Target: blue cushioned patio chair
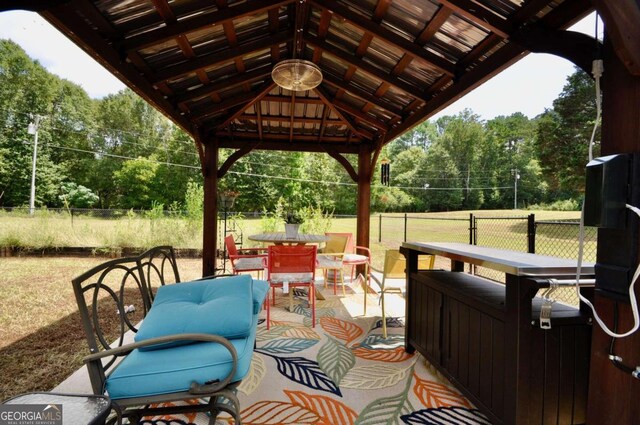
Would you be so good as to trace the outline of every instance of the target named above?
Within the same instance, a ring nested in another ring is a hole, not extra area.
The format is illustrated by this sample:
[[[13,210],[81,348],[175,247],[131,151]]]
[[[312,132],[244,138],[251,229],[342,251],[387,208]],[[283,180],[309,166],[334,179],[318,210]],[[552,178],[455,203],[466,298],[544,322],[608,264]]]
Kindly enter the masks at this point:
[[[114,423],[126,417],[130,423],[137,423],[142,417],[203,411],[211,413],[210,424],[215,424],[218,413],[227,412],[240,424],[238,399],[233,391],[248,371],[254,348],[259,311],[269,288],[265,281],[254,280],[248,275],[218,278],[154,287],[153,304],[145,273],[149,271],[147,260],[156,255],[149,251],[141,256],[111,260],[95,267],[73,280],[74,291],[91,353],[85,359],[94,394],[108,394],[118,415],[107,423]],[[209,402],[196,404],[174,402],[207,398]]]

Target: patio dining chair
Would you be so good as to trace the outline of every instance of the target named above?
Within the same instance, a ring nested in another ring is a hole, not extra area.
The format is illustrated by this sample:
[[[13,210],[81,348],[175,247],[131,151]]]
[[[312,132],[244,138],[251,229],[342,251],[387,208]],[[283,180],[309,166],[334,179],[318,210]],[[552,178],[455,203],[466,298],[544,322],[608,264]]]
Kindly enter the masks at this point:
[[[94,394],[109,396],[117,415],[106,423],[121,423],[123,417],[131,423],[138,423],[142,417],[197,412],[209,412],[209,424],[215,424],[218,413],[227,412],[240,424],[240,406],[234,390],[248,372],[253,353],[260,308],[268,291],[268,283],[243,275],[156,286],[151,304],[146,274],[150,270],[161,270],[149,265],[149,251],[146,256],[122,258],[108,261],[93,268],[74,279],[72,283],[90,354],[84,358]],[[164,276],[163,281],[180,280]],[[191,400],[200,400],[196,405]]]
[[[347,252],[347,248],[350,244],[352,233],[324,233],[328,238],[323,248],[318,252],[317,259],[317,268],[323,271],[325,289],[329,279],[329,271],[332,271],[333,281],[333,292],[336,296],[336,289],[338,281],[338,276],[342,286],[343,296],[346,295],[344,282],[343,265],[343,259]]]
[[[308,287],[308,298],[311,309],[312,327],[315,327],[315,277],[317,246],[313,245],[274,245],[268,247],[268,271],[267,280],[271,288],[270,295],[267,295],[266,309],[267,313],[266,328],[270,329],[270,316],[271,304],[275,305],[275,288],[283,288],[284,293],[289,292],[289,299],[290,311],[293,311],[293,288],[300,287]]]
[[[242,272],[248,272],[257,271],[259,278],[261,273],[266,267],[267,256],[266,253],[266,248],[244,248],[238,249],[235,242],[233,235],[229,235],[225,237],[224,241],[229,258],[231,263],[233,274],[238,274]],[[263,252],[263,254],[258,253]]]
[[[387,339],[387,328],[385,308],[385,294],[388,293],[404,294],[406,290],[406,260],[404,255],[398,250],[387,250],[385,254],[383,270],[379,270],[372,266],[369,268],[378,274],[371,273],[369,277],[376,283],[379,288],[379,294],[381,306],[383,337]],[[427,270],[433,268],[435,257],[432,255],[421,255],[418,259],[418,270]],[[364,314],[366,314],[367,294],[365,287],[364,310]]]

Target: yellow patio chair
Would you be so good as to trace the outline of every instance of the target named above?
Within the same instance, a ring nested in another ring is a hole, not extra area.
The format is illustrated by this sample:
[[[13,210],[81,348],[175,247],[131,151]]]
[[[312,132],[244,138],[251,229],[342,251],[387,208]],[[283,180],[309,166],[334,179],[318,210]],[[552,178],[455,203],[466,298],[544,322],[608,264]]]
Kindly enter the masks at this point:
[[[370,265],[371,270],[378,272],[382,276],[377,276],[371,273],[370,277],[380,288],[379,294],[380,298],[382,317],[383,337],[387,339],[387,333],[385,307],[384,297],[385,293],[398,293],[402,296],[404,292],[402,288],[406,288],[406,258],[397,250],[387,250],[385,254],[384,264],[382,272]],[[434,264],[435,257],[432,255],[420,255],[418,261],[418,269],[423,270],[432,269]],[[367,293],[365,287],[364,306],[364,312],[366,315],[366,301]],[[392,279],[396,282],[387,282]]]
[[[316,260],[316,267],[323,271],[325,289],[328,281],[328,271],[333,270],[333,291],[335,296],[339,275],[342,286],[343,296],[346,295],[344,283],[343,266],[343,260],[351,239],[351,233],[324,233],[329,238],[324,247],[318,253]]]

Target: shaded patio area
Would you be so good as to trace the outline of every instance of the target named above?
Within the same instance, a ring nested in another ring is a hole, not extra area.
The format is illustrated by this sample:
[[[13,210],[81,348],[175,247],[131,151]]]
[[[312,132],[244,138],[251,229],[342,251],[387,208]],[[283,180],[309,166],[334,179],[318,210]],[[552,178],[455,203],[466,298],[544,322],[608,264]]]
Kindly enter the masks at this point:
[[[412,355],[404,352],[404,299],[395,295],[386,295],[389,336],[383,339],[378,296],[370,294],[368,298],[367,316],[363,315],[363,289],[357,281],[347,284],[347,297],[333,296],[331,288],[324,289],[321,283],[316,287],[324,293],[325,300],[319,300],[316,305],[317,323],[314,329],[310,323],[310,310],[304,296],[296,297],[294,311],[289,311],[289,299],[279,291],[273,308],[271,329],[267,330],[263,322],[259,325],[256,348],[250,371],[238,388],[243,423],[349,424],[358,423],[386,423],[389,419],[402,417],[406,421],[438,421],[446,423],[490,424],[486,418],[418,353]],[[68,393],[90,393],[92,389],[85,371],[81,369],[53,390]],[[187,423],[207,423],[208,419],[205,414],[180,416]]]

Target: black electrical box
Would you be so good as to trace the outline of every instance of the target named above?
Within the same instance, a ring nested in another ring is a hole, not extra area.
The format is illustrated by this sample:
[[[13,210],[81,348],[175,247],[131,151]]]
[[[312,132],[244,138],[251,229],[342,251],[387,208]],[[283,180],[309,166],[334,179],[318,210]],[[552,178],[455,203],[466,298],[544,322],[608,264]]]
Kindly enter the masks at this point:
[[[596,290],[602,295],[622,301],[628,301],[629,288],[638,260],[638,218],[635,213],[627,209],[626,204],[640,206],[640,154],[617,154],[594,159],[587,164],[586,175],[584,225],[598,227],[597,262],[595,266],[596,282]]]
[[[594,159],[587,164],[586,171],[586,183],[584,221],[585,225],[601,228],[612,228],[621,229],[626,227],[626,205],[628,197],[630,155],[622,154],[617,154]]]

